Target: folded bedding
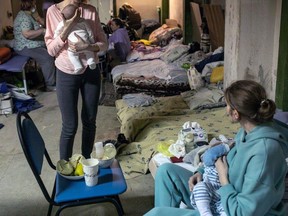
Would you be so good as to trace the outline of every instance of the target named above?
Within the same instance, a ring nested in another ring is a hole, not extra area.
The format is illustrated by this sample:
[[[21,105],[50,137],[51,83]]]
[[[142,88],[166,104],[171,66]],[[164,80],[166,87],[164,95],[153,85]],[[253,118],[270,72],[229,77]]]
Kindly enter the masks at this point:
[[[192,53],[190,53],[190,46],[182,44],[182,40],[172,40],[166,47],[153,47],[135,43],[133,51],[127,56],[127,64],[119,65],[113,68],[111,72],[116,93],[122,95],[132,93],[140,93],[142,92],[157,96],[166,96],[177,95],[190,89],[187,72],[187,66],[183,68],[183,65],[194,65],[208,57],[205,53],[199,50]]]
[[[122,95],[125,94],[130,93],[149,92],[154,95],[172,95],[179,94],[190,89],[186,70],[178,67],[172,64],[168,64],[163,61],[159,59],[155,59],[150,61],[141,61],[117,66],[112,70],[113,84],[117,93]]]
[[[163,96],[167,96],[178,95],[182,92],[186,91],[190,89],[189,84],[185,83],[177,82],[178,83],[168,82],[168,83],[164,80],[155,78],[155,77],[147,79],[143,78],[144,77],[134,78],[126,77],[122,77],[114,86],[116,93],[120,95],[123,95],[131,93],[146,93],[150,95],[159,96],[157,97]]]
[[[226,104],[224,101],[224,94],[223,90],[218,88],[216,84],[212,84],[205,87],[203,87],[197,90],[186,91],[186,92],[181,93],[181,95],[183,99],[187,104],[191,110],[197,109],[201,109],[218,106],[225,106]]]

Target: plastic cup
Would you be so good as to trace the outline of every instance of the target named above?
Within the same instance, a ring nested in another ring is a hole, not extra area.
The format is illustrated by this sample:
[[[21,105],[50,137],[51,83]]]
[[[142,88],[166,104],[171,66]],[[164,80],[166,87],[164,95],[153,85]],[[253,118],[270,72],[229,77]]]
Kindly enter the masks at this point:
[[[90,187],[96,185],[98,182],[98,175],[99,165],[99,161],[100,160],[91,158],[89,159],[82,160],[82,162],[84,174],[85,181],[86,185]]]
[[[107,143],[104,147],[104,157],[107,157],[103,159],[107,159],[106,158],[108,159],[113,158],[116,156],[117,152],[114,144],[110,143]]]

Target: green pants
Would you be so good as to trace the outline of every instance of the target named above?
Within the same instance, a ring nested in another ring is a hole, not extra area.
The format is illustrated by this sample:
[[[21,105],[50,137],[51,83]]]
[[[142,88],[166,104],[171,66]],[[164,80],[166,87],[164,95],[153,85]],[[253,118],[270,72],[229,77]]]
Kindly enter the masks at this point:
[[[160,166],[157,171],[155,179],[155,208],[145,214],[145,216],[162,215],[168,216],[171,215],[182,215],[180,216],[190,215],[194,216],[199,215],[198,211],[191,209],[181,209],[179,208],[181,201],[186,204],[188,208],[192,208],[190,201],[190,195],[191,193],[189,189],[188,182],[189,178],[193,175],[193,172],[174,164],[167,163]]]

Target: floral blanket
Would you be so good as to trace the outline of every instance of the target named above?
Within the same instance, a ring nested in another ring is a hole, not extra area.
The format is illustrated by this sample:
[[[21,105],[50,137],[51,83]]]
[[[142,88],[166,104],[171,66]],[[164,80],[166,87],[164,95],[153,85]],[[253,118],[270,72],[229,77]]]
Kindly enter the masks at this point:
[[[157,152],[157,146],[159,143],[167,141],[172,142],[177,140],[179,131],[181,130],[184,123],[188,121],[196,121],[206,130],[209,140],[222,134],[230,138],[234,137],[239,127],[239,124],[232,124],[226,114],[226,109],[222,107],[220,108],[197,110],[190,110],[188,106],[182,98],[181,96],[159,97],[157,102],[148,107],[140,107],[130,108],[121,100],[116,101],[116,107],[118,111],[118,118],[121,123],[121,132],[125,134],[126,138],[131,141],[126,147],[121,149],[117,157],[120,163],[126,179],[136,177],[145,174],[149,171],[148,166],[150,160]]]

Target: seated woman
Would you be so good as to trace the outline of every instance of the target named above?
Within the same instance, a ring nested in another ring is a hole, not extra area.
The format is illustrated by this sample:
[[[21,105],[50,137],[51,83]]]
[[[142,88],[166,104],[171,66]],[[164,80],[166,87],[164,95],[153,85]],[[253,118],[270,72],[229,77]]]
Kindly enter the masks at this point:
[[[239,123],[241,127],[235,138],[235,146],[229,152],[227,156],[220,157],[215,164],[218,173],[221,186],[218,191],[224,211],[227,215],[267,215],[287,215],[287,208],[282,202],[285,189],[285,178],[287,171],[287,165],[285,159],[288,155],[288,145],[287,128],[272,119],[276,109],[276,105],[272,100],[268,99],[264,88],[259,84],[253,81],[245,80],[241,80],[233,83],[226,89],[224,94],[227,104],[227,112],[232,122]],[[145,216],[160,215],[199,215],[198,210],[193,210],[189,199],[189,195],[197,183],[202,181],[203,172],[203,168],[199,168],[195,174],[179,166],[169,163],[161,165],[156,173],[155,184],[155,208],[148,212]],[[182,209],[178,208],[182,200],[190,209]]]
[[[44,36],[47,29],[43,28],[44,22],[43,18],[40,17],[37,11],[36,4],[36,0],[21,0],[20,10],[17,15],[14,21],[14,45],[13,47],[16,53],[23,56],[27,56],[33,58],[40,65],[43,75],[45,83],[45,91],[55,91],[56,89],[55,85],[56,81],[56,70],[53,57],[49,55],[44,42]]]
[[[117,18],[113,18],[111,22],[110,26],[113,32],[111,36],[110,36],[108,40],[109,42],[109,48],[112,47],[112,49],[110,49],[108,53],[111,60],[111,66],[113,67],[123,62],[126,62],[126,58],[129,53],[131,49],[130,39],[129,38],[128,33],[121,19]]]

